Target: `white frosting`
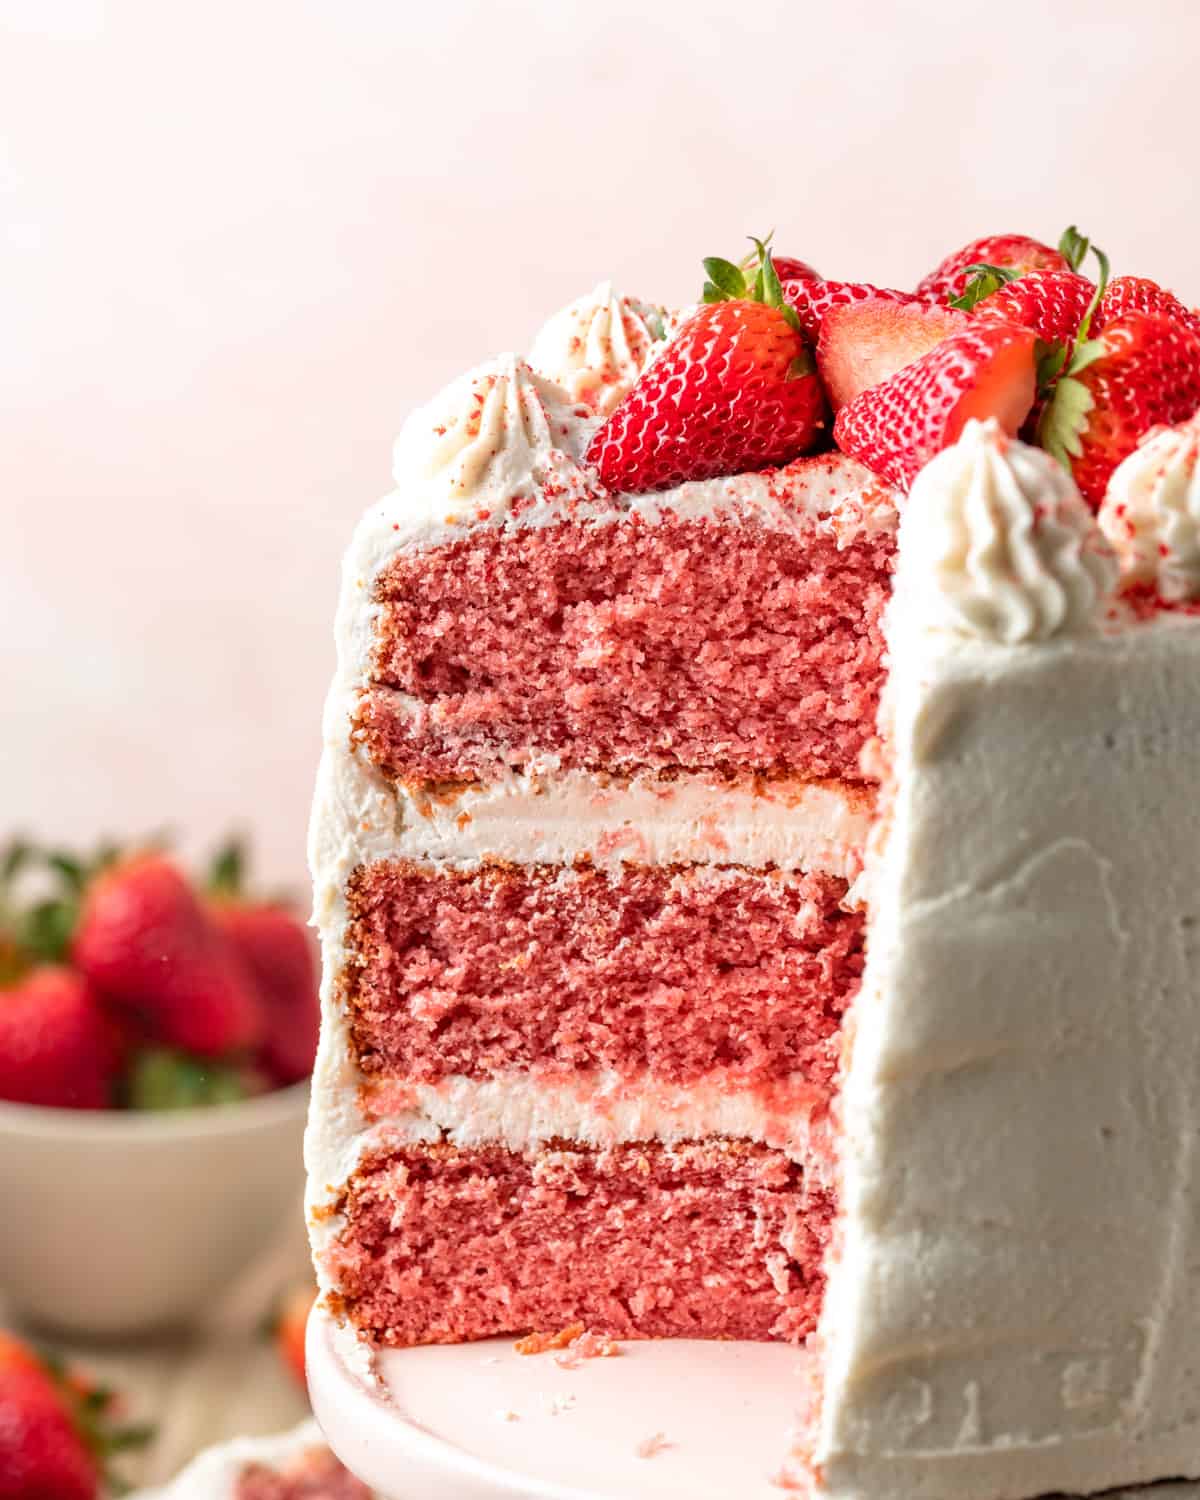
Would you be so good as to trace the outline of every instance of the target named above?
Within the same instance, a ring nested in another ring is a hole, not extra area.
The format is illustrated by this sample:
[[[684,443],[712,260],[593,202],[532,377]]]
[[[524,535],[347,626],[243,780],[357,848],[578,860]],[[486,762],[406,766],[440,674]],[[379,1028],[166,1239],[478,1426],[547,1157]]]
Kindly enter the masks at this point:
[[[575,409],[567,392],[509,353],[466,373],[409,418],[395,444],[393,470],[397,486],[416,491],[442,508],[445,517],[475,519],[477,510],[497,506],[507,512],[515,500],[532,496],[559,455],[576,458],[588,415]]]
[[[1176,603],[1200,597],[1200,416],[1181,426],[1155,429],[1115,471],[1099,514],[1099,524],[1119,557],[1123,582],[1153,585],[1162,598]]]
[[[1194,791],[1200,735],[1200,630],[1191,619],[1163,618],[1119,631],[1063,638],[1022,652],[937,631],[904,633],[893,653],[888,715],[895,791],[873,870],[867,973],[855,1009],[855,1049],[841,1105],[845,1122],[842,1249],[833,1264],[821,1330],[826,1392],[816,1456],[835,1500],[982,1500],[1092,1490],[1200,1473],[1200,1407],[1194,1369],[1200,1338],[1200,1023],[1200,802]]]
[[[339,1141],[332,1158],[342,1181],[377,1140],[435,1141],[444,1138],[463,1148],[498,1142],[516,1153],[536,1149],[552,1138],[563,1138],[598,1147],[640,1140],[677,1142],[712,1135],[728,1135],[765,1143],[807,1162],[822,1178],[829,1175],[831,1142],[819,1095],[800,1078],[780,1080],[768,1091],[746,1089],[731,1070],[716,1070],[702,1082],[683,1086],[601,1070],[581,1075],[535,1076],[517,1072],[481,1081],[455,1076],[435,1084],[379,1084],[376,1106],[352,1142]],[[358,1098],[344,1101],[346,1110],[360,1108]]]
[[[470,868],[499,851],[512,863],[568,864],[584,856],[600,868],[628,861],[649,865],[707,862],[818,871],[853,880],[859,872],[872,812],[871,794],[836,783],[814,783],[788,779],[728,782],[704,774],[683,774],[667,781],[653,776],[618,778],[575,770],[546,775],[525,772],[435,796],[399,793],[393,853],[398,857]]]
[[[904,509],[896,596],[907,618],[985,640],[1014,645],[1092,629],[1109,598],[1117,567],[1097,528],[1093,516],[1064,469],[1043,452],[1008,438],[996,422],[970,421],[958,442],[940,454],[920,472]]]
[[[590,293],[569,304],[547,321],[536,337],[528,356],[529,364],[563,387],[571,401],[587,404],[606,418],[627,394],[664,343],[671,319],[667,310],[617,295],[610,282],[603,282]]]

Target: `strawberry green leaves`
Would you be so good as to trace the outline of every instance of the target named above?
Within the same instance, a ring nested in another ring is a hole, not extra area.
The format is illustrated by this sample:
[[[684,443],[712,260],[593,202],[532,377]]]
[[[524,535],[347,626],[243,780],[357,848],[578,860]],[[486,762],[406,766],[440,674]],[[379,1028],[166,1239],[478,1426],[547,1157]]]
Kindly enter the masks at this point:
[[[947,303],[950,307],[970,312],[979,303],[1010,282],[1018,279],[1022,273],[1010,268],[981,263],[976,263],[965,268],[963,274],[968,278],[966,286],[961,294],[947,299]]]
[[[702,301],[707,304],[739,300],[755,302],[777,309],[793,329],[800,331],[799,318],[784,297],[781,284],[769,248],[770,235],[764,240],[750,236],[756,253],[740,266],[717,256],[705,258],[702,263],[707,277],[702,292]]]

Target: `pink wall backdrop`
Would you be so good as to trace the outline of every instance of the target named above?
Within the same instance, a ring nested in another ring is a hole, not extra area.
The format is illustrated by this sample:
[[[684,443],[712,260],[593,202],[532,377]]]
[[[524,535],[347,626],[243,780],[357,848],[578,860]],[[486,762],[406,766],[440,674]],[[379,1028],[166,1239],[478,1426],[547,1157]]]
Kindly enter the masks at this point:
[[[1053,237],[1071,219],[1099,235],[1120,268],[1155,275],[1200,302],[1200,198],[1195,190],[1200,9],[1192,0],[1007,0],[980,23],[959,3],[770,4],[453,0],[418,8],[395,0],[0,0],[0,824],[67,840],[172,825],[200,845],[233,823],[252,829],[271,879],[303,885],[303,831],[318,742],[339,553],[358,513],[388,485],[390,441],[409,407],[467,365],[503,348],[525,347],[542,317],[607,274],[629,291],[672,301],[695,293],[701,254],[737,252],[742,236],[775,226],[779,245],[833,273],[907,285],[947,250],[978,233],[1012,228]]]

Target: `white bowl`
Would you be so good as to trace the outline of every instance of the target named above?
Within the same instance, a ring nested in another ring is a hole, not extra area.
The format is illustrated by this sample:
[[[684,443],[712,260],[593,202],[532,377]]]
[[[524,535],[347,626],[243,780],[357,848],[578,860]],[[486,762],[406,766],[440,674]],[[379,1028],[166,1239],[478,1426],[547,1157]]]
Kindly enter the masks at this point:
[[[236,1275],[277,1236],[287,1215],[299,1215],[303,1177],[302,1138],[309,1090],[307,1082],[239,1103],[177,1112],[73,1111],[0,1103],[0,1288],[6,1309],[48,1330],[89,1337],[133,1337],[184,1325],[205,1313]]]

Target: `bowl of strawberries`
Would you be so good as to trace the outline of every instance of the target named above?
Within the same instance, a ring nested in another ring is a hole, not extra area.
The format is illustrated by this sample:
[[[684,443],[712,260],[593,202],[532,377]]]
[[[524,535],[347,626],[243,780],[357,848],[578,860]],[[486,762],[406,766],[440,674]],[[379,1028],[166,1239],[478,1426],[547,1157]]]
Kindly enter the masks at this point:
[[[288,1216],[300,1214],[301,1145],[319,1018],[315,956],[310,935],[287,903],[247,894],[243,853],[236,843],[223,848],[204,879],[194,879],[159,846],[122,853],[107,847],[86,860],[16,841],[0,854],[0,1202],[0,1290],[7,1310],[36,1325],[79,1336],[132,1337],[190,1323],[273,1240]]]

